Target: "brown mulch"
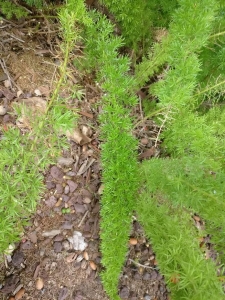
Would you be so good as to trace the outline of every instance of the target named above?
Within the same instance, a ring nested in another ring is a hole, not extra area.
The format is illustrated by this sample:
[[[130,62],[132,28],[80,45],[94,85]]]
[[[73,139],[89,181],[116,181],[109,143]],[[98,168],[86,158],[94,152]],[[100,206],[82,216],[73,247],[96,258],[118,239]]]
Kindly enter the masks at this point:
[[[101,143],[99,139],[98,116],[101,111],[99,103],[101,92],[95,85],[92,78],[81,77],[73,68],[71,83],[78,82],[84,87],[85,92],[83,100],[72,99],[70,105],[80,109],[79,129],[87,128],[90,142],[84,145],[71,141],[69,150],[64,151],[55,165],[50,166],[44,177],[46,188],[44,195],[40,200],[35,214],[31,217],[29,226],[25,228],[24,235],[12,254],[6,257],[4,263],[0,264],[0,299],[37,299],[48,300],[52,299],[67,300],[109,299],[105,293],[100,279],[101,263],[99,228],[100,219],[99,215],[101,192],[102,194],[100,157]],[[36,96],[35,90],[41,91],[41,97],[46,98],[53,87],[58,61],[58,48],[57,25],[40,19],[41,25],[37,28],[37,20],[33,20],[14,23],[7,21],[1,21],[5,31],[0,31],[0,50],[2,66],[0,70],[0,105],[6,107],[7,112],[0,116],[0,132],[2,127],[13,123],[9,113],[12,102],[20,98]],[[168,300],[168,293],[162,276],[159,272],[155,255],[134,215],[127,257],[119,282],[118,291],[121,299],[140,300]],[[138,118],[138,126],[134,128],[134,134],[139,140],[139,149],[140,159],[145,159],[158,155],[157,145],[155,145],[158,129],[151,121]],[[75,250],[69,240],[73,235],[75,231],[79,232],[87,246],[84,250]],[[140,106],[137,106],[133,114],[140,115]],[[64,90],[62,95],[68,92]]]

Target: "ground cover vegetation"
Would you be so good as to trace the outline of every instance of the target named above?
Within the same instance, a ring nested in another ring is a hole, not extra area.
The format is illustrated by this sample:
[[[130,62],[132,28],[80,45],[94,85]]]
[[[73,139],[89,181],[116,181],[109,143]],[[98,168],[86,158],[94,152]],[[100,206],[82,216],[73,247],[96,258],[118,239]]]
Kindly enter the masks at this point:
[[[67,108],[67,99],[63,99],[59,97],[59,90],[65,82],[68,75],[67,66],[70,51],[79,38],[79,29],[76,25],[76,20],[82,17],[82,10],[85,8],[82,0],[79,7],[78,3],[73,10],[69,4],[59,11],[59,20],[61,25],[62,51],[64,59],[59,70],[60,74],[56,82],[54,91],[48,103],[41,102],[42,108],[39,112],[35,112],[23,105],[15,105],[15,112],[19,120],[26,123],[29,130],[25,130],[22,135],[18,128],[5,128],[1,142],[0,181],[1,182],[0,189],[1,194],[0,199],[1,204],[0,209],[0,251],[2,252],[7,249],[9,244],[18,240],[22,230],[22,226],[28,224],[30,214],[34,212],[37,202],[43,190],[43,178],[42,173],[54,160],[59,155],[63,148],[69,147],[65,135],[66,131],[74,129],[77,114]]]
[[[102,13],[86,9],[83,0],[77,1],[69,0],[59,15],[65,43],[61,48],[65,53],[65,70],[70,50],[82,35],[84,43],[84,58],[79,64],[89,72],[95,72],[95,79],[102,90],[102,113],[99,119],[103,144],[101,152],[104,192],[101,201],[101,246],[103,271],[102,278],[105,290],[112,299],[119,299],[117,292],[118,279],[125,260],[132,217],[134,210],[157,254],[158,267],[164,276],[173,299],[225,299],[222,288],[224,257],[224,184],[225,174],[224,170],[225,128],[224,93],[225,81],[224,77],[225,5],[223,0],[200,0],[196,2],[189,0],[167,1],[136,1],[132,3],[128,1],[119,2],[106,0],[102,2],[113,17],[112,22]],[[2,172],[1,213],[2,251],[9,241],[6,235],[11,236],[10,243],[15,237],[11,227],[19,222],[21,216],[26,217],[36,205],[27,195],[37,200],[41,190],[41,177],[37,175],[49,162],[49,151],[43,161],[39,158],[34,133],[22,137],[18,130],[7,130],[1,142],[1,150],[3,159],[0,163]],[[147,84],[149,87],[148,98],[144,100],[146,104],[145,117],[151,116],[160,125],[161,156],[138,164],[137,155],[137,143],[132,135],[134,117],[131,117],[131,110],[137,103],[136,91]],[[58,119],[62,121],[57,128],[63,127],[69,121],[54,116],[56,111],[64,116],[71,112],[61,110],[62,106],[61,100],[57,98],[57,88],[49,103],[48,114],[38,124],[48,122],[51,133],[56,132],[53,125]],[[199,247],[199,241],[208,234],[217,252],[217,262],[205,258],[204,248]],[[192,215],[198,215],[206,223],[203,229],[197,230],[192,220]],[[39,124],[37,131],[38,140],[45,146],[47,136],[42,130],[47,128]],[[134,63],[134,59],[122,54],[125,45],[139,57],[139,63]],[[27,191],[27,180],[37,179],[36,189]],[[155,35],[159,27],[164,30],[164,36],[156,39]],[[57,135],[53,134],[50,151],[58,140]],[[5,223],[9,218],[11,226],[6,232]],[[63,71],[58,84],[66,78]],[[217,274],[217,265],[220,265],[221,274]],[[33,149],[38,157],[33,159]],[[24,155],[25,149],[30,155]],[[3,180],[10,176],[10,181]],[[9,155],[15,159],[8,160]],[[10,210],[8,203],[9,199],[11,203]]]

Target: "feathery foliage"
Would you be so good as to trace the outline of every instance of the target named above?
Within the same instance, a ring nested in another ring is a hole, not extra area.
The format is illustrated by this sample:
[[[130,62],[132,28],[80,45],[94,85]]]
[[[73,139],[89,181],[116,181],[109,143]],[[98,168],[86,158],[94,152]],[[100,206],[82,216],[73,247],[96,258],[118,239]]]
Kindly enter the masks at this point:
[[[76,115],[71,111],[66,108],[66,99],[61,99],[58,95],[60,87],[64,84],[67,73],[67,66],[69,54],[74,44],[79,38],[79,30],[76,31],[75,22],[81,17],[81,13],[85,11],[83,1],[76,1],[77,7],[77,11],[70,11],[71,6],[74,5],[75,0],[70,0],[67,5],[60,10],[59,16],[62,26],[62,36],[65,48],[63,52],[64,58],[60,71],[60,76],[55,89],[47,105],[45,112],[39,113],[35,113],[20,105],[15,107],[16,112],[23,120],[24,116],[28,122],[31,129],[28,133],[22,134],[18,129],[12,128],[5,131],[0,144],[1,161],[0,162],[0,243],[0,252],[4,251],[10,243],[14,242],[19,239],[22,230],[32,212],[34,212],[37,202],[43,190],[43,179],[41,174],[49,164],[54,162],[55,159],[68,145],[65,135],[66,131],[70,130],[74,127],[76,119]],[[67,21],[65,25],[65,17]]]
[[[101,99],[102,113],[99,119],[101,126],[101,136],[103,141],[101,154],[103,170],[102,178],[104,186],[104,191],[101,201],[101,245],[103,270],[102,277],[105,290],[112,299],[119,299],[117,288],[119,276],[126,256],[132,211],[136,209],[140,220],[153,246],[161,272],[165,277],[173,299],[201,300],[208,299],[224,299],[221,286],[216,276],[215,266],[212,261],[206,260],[198,244],[198,238],[210,233],[211,239],[219,253],[219,261],[224,264],[224,194],[223,187],[225,179],[224,165],[225,133],[224,88],[225,82],[224,70],[225,5],[223,0],[187,0],[131,1],[102,0],[121,30],[121,37],[115,36],[116,29],[101,13],[91,12],[87,13],[84,0],[68,0],[59,14],[63,40],[61,48],[65,59],[60,68],[60,77],[55,90],[49,102],[46,114],[31,120],[32,130],[29,134],[22,136],[18,130],[11,129],[6,132],[0,144],[3,159],[0,163],[0,178],[4,185],[0,189],[0,200],[2,204],[0,210],[0,250],[5,249],[9,243],[17,238],[29,215],[35,207],[36,201],[42,190],[42,180],[39,172],[46,167],[66,144],[66,139],[59,135],[74,124],[74,115],[66,109],[66,100],[58,98],[59,88],[66,83],[67,67],[71,50],[82,34],[82,27],[85,26],[85,68],[96,71],[96,79],[104,94]],[[143,164],[139,175],[136,152],[137,144],[132,134],[131,108],[137,103],[136,97],[129,92],[141,87],[148,81],[153,82],[152,76],[159,76],[160,80],[150,85],[149,93],[158,103],[159,110],[166,112],[163,121],[164,129],[162,135],[164,152],[167,158],[153,159]],[[146,46],[151,46],[149,53],[136,68],[134,79],[129,75],[130,62],[128,58],[117,54],[124,45],[145,53]],[[197,232],[190,219],[193,213],[199,214],[206,221],[205,230]],[[164,36],[158,43],[154,42],[154,27],[163,28]],[[141,179],[141,195],[136,202],[139,179]],[[6,6],[5,15],[11,8],[7,6],[6,1],[0,0]],[[33,5],[35,1],[27,0],[28,4]],[[8,148],[12,138],[14,143]],[[18,231],[11,230],[16,225]],[[25,218],[21,222],[20,214]]]
[[[22,6],[18,4],[11,0],[0,0],[0,13],[4,15],[8,19],[10,19],[15,16],[18,20],[19,19],[28,15],[28,11]],[[43,4],[43,1],[41,0],[25,0],[26,4],[30,6],[33,6],[37,8],[41,8]]]
[[[131,134],[132,126],[131,120],[129,116],[131,107],[136,103],[136,98],[130,95],[127,87],[132,86],[132,78],[128,76],[129,66],[129,59],[118,55],[117,51],[122,46],[122,39],[113,36],[113,26],[105,17],[93,12],[93,26],[87,27],[86,38],[86,46],[85,51],[87,60],[97,71],[97,78],[105,94],[102,98],[102,106],[103,112],[100,117],[101,125],[101,134],[103,141],[101,156],[103,169],[102,179],[104,186],[104,190],[101,202],[101,239],[102,263],[106,270],[102,274],[102,278],[105,290],[112,299],[119,299],[117,288],[118,280],[125,258],[127,251],[127,246],[131,223],[131,214],[134,208],[135,198],[137,187],[137,178],[136,143]],[[96,54],[93,56],[93,50]]]
[[[7,19],[11,19],[14,15],[17,19],[19,19],[28,15],[28,13],[24,8],[19,6],[12,2],[8,0],[0,0],[0,13],[4,15]]]
[[[187,0],[180,0],[178,9],[174,12],[168,32],[160,47],[156,44],[151,55],[153,61],[144,60],[137,70],[136,77],[139,81],[141,73],[145,71],[144,81],[155,72],[163,72],[163,79],[150,86],[150,93],[159,100],[158,106],[165,109],[167,121],[162,135],[165,152],[170,158],[153,159],[142,166],[144,190],[137,207],[138,214],[147,234],[152,241],[162,273],[165,277],[172,294],[172,299],[205,299],[209,297],[215,299],[225,299],[221,287],[216,277],[216,272],[212,262],[206,261],[200,251],[197,241],[197,235],[190,221],[190,212],[199,214],[206,221],[206,231],[199,234],[211,234],[215,247],[220,253],[219,259],[224,263],[224,255],[223,251],[225,239],[224,232],[224,191],[223,187],[225,178],[224,165],[224,107],[213,106],[202,114],[198,93],[198,86],[208,87],[203,81],[204,75],[208,61],[205,55],[211,42],[211,36],[216,27],[215,23],[222,21],[217,19],[218,9],[218,2],[205,0],[194,3]],[[208,296],[206,290],[210,292]]]
[[[177,6],[177,0],[173,0],[169,1],[165,0],[141,1],[132,1],[126,0],[122,1],[108,0],[100,0],[108,9],[115,19],[118,24],[120,29],[126,45],[133,48],[137,53],[142,47],[142,52],[146,52],[148,46],[152,43],[153,37],[153,27],[167,27],[170,21],[172,13]]]
[[[164,275],[173,300],[187,299],[185,300],[225,299],[222,289],[221,283],[217,277],[214,263],[210,260],[206,260],[199,246],[199,239],[203,237],[204,232],[198,232],[194,227],[190,215],[191,209],[183,210],[183,203],[187,201],[187,207],[192,207],[194,212],[199,212],[205,217],[213,219],[217,216],[213,212],[216,202],[216,212],[220,207],[221,201],[214,200],[213,190],[209,191],[205,191],[201,181],[209,181],[212,185],[215,183],[221,192],[222,183],[216,183],[219,178],[213,178],[213,175],[206,174],[205,166],[199,166],[199,161],[194,160],[190,166],[190,157],[185,161],[184,159],[175,161],[170,159],[160,160],[155,159],[150,162],[144,163],[142,167],[142,186],[144,186],[137,208],[140,221],[143,225],[157,256],[158,265],[161,271]],[[221,210],[219,218],[224,223],[222,219],[223,210]],[[209,200],[205,200],[208,192]],[[209,204],[212,209],[207,209]]]

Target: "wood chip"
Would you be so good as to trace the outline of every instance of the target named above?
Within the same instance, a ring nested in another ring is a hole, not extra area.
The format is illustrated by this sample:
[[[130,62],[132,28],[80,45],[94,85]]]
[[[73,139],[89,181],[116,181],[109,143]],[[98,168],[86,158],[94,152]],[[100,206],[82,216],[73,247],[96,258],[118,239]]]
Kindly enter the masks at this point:
[[[35,270],[33,277],[35,279],[37,279],[40,269],[40,264],[38,264]]]

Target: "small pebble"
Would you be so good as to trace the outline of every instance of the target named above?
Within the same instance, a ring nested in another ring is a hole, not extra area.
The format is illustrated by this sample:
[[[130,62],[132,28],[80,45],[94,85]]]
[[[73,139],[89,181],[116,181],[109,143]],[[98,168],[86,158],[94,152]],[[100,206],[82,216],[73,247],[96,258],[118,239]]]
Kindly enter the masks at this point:
[[[40,251],[40,256],[43,257],[45,253],[45,251],[46,250],[42,249]]]
[[[91,203],[91,199],[89,197],[85,197],[83,200],[83,203],[87,204]]]
[[[130,295],[129,290],[126,286],[124,287],[120,290],[119,294],[122,299],[129,299],[129,293]]]
[[[77,262],[81,262],[83,259],[84,258],[82,254],[78,255],[78,256],[76,260]]]
[[[86,210],[84,206],[80,204],[76,204],[78,203],[74,204],[74,207],[77,213],[85,213]]]
[[[84,251],[83,257],[84,255],[85,260],[89,260],[89,256],[87,251]]]
[[[129,243],[132,245],[136,245],[138,241],[137,240],[136,238],[130,238]]]
[[[12,85],[11,84],[10,80],[5,80],[4,82],[4,86],[7,88],[8,88]]]
[[[42,96],[42,94],[40,90],[39,89],[35,89],[34,92],[36,96]]]
[[[63,246],[61,242],[54,242],[53,244],[53,248],[56,253],[60,253],[63,249]]]
[[[149,141],[148,140],[147,138],[142,138],[141,140],[141,144],[146,145],[147,145]]]
[[[70,191],[70,189],[68,185],[66,185],[64,189],[64,194],[68,194]]]
[[[76,270],[80,269],[81,265],[81,263],[79,262],[75,262],[73,266],[75,270]]]
[[[70,248],[70,243],[66,240],[65,239],[62,243],[62,246],[64,250],[68,251]]]
[[[43,279],[39,277],[38,279],[37,277],[36,284],[36,288],[37,290],[41,290],[43,288],[44,284]]]
[[[57,183],[56,186],[56,190],[58,194],[64,193],[63,192],[63,188],[62,184]]]
[[[5,106],[1,105],[0,106],[0,115],[2,115],[2,116],[6,114],[7,112],[7,110]]]
[[[87,267],[87,261],[83,260],[81,263],[81,269],[86,269]]]
[[[69,188],[70,192],[72,193],[77,189],[78,185],[77,183],[71,180],[69,180],[67,181]]]
[[[36,231],[32,231],[34,232],[31,232],[28,236],[32,243],[36,244],[37,242],[37,236]]]
[[[143,280],[147,281],[150,280],[151,276],[148,272],[145,272],[143,276]]]
[[[100,195],[102,195],[103,194],[104,186],[102,183],[99,188],[97,193]]]
[[[95,271],[97,269],[97,265],[92,261],[90,261],[90,265],[91,269]]]

